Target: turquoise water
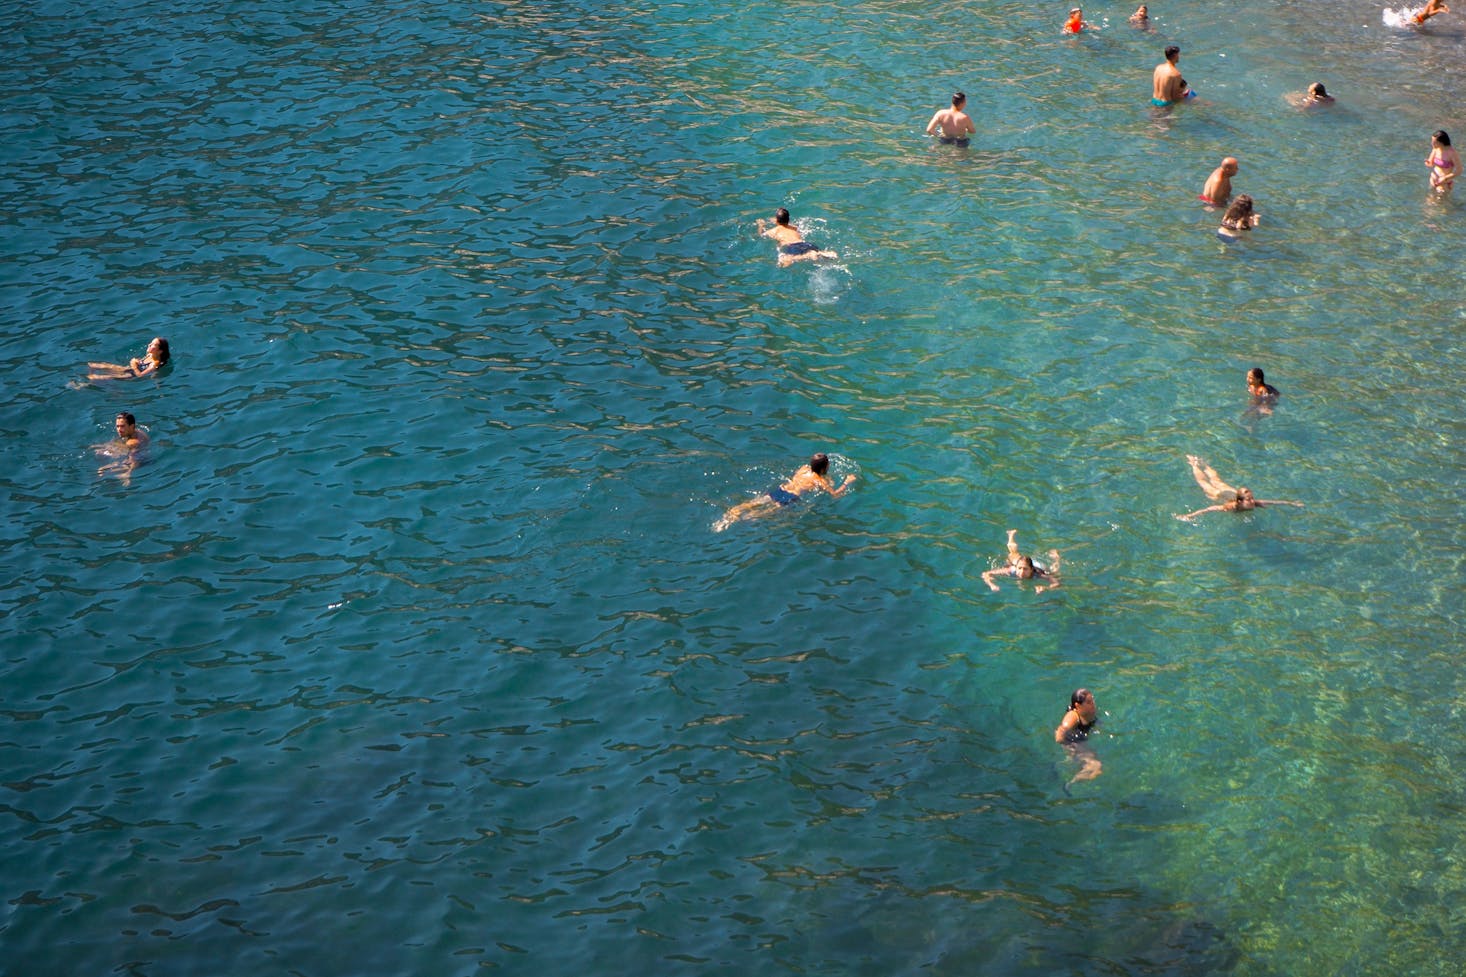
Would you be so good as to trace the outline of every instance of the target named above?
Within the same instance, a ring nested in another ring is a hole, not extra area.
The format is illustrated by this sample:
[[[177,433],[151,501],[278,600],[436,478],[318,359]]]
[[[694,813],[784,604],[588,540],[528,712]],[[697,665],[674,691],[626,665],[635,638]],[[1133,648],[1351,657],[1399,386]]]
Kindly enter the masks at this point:
[[[1129,6],[1085,9],[1106,31],[1067,40],[1059,8],[895,3],[697,3],[626,7],[495,3],[17,4],[4,9],[3,139],[6,468],[0,956],[14,973],[573,974],[1457,974],[1466,858],[1458,680],[1462,610],[1462,203],[1425,192],[1429,132],[1459,130],[1466,19],[1394,32],[1368,4],[1156,10],[1153,34],[1125,27]],[[721,510],[766,488],[818,449],[859,477],[852,493],[712,534]],[[1249,241],[1223,246],[1194,195],[1227,153],[1265,220]],[[1097,691],[1103,776],[1063,790],[1074,769],[1051,739],[1072,687]],[[1175,521],[1204,503],[1183,458],[1200,453],[1232,481],[1307,507]],[[1062,589],[983,586],[1012,526],[1026,548],[1064,552]],[[840,263],[780,271],[752,223],[782,204]],[[93,451],[120,409],[134,411],[154,442],[130,484],[97,476]],[[175,365],[157,381],[76,384],[86,361],[134,356],[157,333],[171,339]],[[1150,70],[1173,41],[1200,102],[1163,116],[1145,106]],[[958,86],[981,130],[970,151],[933,146],[920,130]],[[1248,414],[1242,378],[1256,364],[1284,391],[1275,414]],[[1286,101],[1316,79],[1340,97],[1332,111],[1303,114]]]

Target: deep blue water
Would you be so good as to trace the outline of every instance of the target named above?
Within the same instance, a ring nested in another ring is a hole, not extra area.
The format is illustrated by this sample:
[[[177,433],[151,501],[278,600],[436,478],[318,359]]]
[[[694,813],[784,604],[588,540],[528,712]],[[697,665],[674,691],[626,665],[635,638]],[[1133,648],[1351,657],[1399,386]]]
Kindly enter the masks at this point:
[[[1085,8],[1101,33],[1062,38],[1063,11],[997,4],[398,3],[13,4],[0,12],[10,56],[0,64],[5,398],[3,768],[0,772],[0,969],[13,973],[570,974],[1456,974],[1463,939],[1462,638],[1463,203],[1426,192],[1429,133],[1459,130],[1466,28],[1458,14],[1401,32],[1365,3],[1153,9],[1153,33],[1127,27],[1128,7]],[[714,534],[713,521],[823,449],[855,489]],[[1228,153],[1265,221],[1248,241],[1226,246],[1194,196]],[[1097,691],[1103,776],[1064,789],[1075,768],[1051,736],[1075,685]],[[1191,453],[1288,508],[1174,520],[1206,504],[1183,460]],[[1061,589],[982,585],[1012,527],[1029,550],[1063,552]],[[780,270],[753,225],[781,205],[840,262]],[[87,384],[85,363],[137,356],[153,334],[170,338],[175,361],[159,379]],[[96,473],[119,410],[134,411],[153,443],[129,482]],[[1148,109],[1149,72],[1170,42],[1201,99],[1167,114]],[[981,130],[969,151],[933,145],[920,131],[958,86]],[[1257,364],[1284,393],[1272,415],[1248,413],[1242,375]],[[1340,104],[1305,114],[1288,97],[1323,79]]]

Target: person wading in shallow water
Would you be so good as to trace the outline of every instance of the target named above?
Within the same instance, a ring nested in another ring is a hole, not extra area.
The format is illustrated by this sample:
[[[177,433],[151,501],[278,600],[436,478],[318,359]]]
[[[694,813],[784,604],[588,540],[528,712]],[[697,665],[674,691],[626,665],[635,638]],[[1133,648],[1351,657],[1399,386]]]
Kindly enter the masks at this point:
[[[1097,705],[1094,696],[1088,689],[1080,688],[1072,693],[1069,707],[1055,731],[1054,738],[1056,743],[1062,744],[1071,757],[1080,763],[1080,768],[1068,783],[1095,779],[1102,773],[1102,764],[1086,741],[1098,722]]]

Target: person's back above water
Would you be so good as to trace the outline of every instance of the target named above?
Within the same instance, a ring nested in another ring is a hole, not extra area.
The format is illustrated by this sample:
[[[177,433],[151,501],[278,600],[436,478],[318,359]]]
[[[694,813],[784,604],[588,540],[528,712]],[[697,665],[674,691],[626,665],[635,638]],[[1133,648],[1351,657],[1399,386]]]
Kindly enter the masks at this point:
[[[1225,207],[1231,196],[1231,177],[1239,171],[1238,159],[1229,156],[1223,159],[1220,164],[1210,175],[1206,181],[1199,197],[1202,202],[1213,207]]]
[[[778,264],[783,268],[797,261],[827,259],[832,260],[838,258],[838,253],[823,251],[814,245],[804,240],[802,232],[792,224],[788,209],[780,207],[776,212],[774,223],[767,226],[766,218],[757,218],[756,224],[760,234],[774,240],[779,246]]]
[[[950,108],[940,110],[935,113],[925,130],[927,135],[935,135],[944,144],[966,147],[969,143],[969,137],[976,133],[975,125],[963,109],[966,103],[966,95],[959,90],[953,94]]]
[[[1153,74],[1153,87],[1152,104],[1159,107],[1179,102],[1186,96],[1186,86],[1177,64],[1179,60],[1180,50],[1178,46],[1172,45],[1164,49],[1164,61],[1155,68]]]

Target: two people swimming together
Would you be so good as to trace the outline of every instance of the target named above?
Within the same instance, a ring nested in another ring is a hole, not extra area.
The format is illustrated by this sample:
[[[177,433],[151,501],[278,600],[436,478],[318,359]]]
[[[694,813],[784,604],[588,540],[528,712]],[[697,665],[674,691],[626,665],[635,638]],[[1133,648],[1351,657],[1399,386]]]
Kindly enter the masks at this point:
[[[806,465],[802,466],[778,486],[750,500],[731,507],[713,526],[713,531],[721,533],[740,520],[764,516],[799,502],[819,492],[825,492],[836,498],[844,495],[857,476],[849,474],[837,488],[829,477],[829,456],[824,453],[815,453]]]

